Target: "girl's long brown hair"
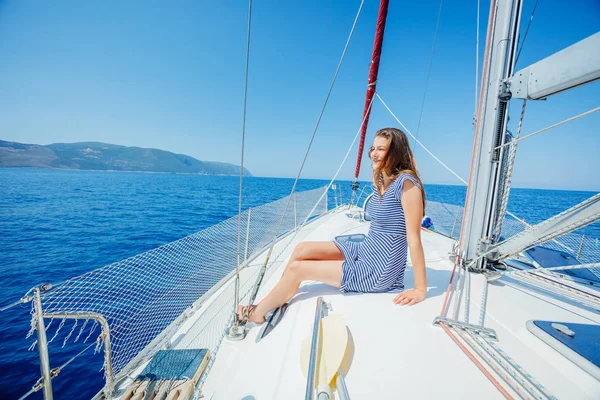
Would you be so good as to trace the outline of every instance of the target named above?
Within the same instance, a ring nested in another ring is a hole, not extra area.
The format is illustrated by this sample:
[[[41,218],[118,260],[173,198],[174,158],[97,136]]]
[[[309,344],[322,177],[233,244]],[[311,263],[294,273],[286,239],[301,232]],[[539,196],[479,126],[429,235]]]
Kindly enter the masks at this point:
[[[395,128],[383,128],[376,132],[375,137],[383,137],[387,139],[388,143],[388,149],[386,155],[380,164],[380,166],[373,171],[373,183],[379,188],[381,194],[382,184],[381,179],[383,171],[393,180],[397,178],[400,174],[405,173],[410,174],[419,183],[422,194],[423,210],[423,215],[425,215],[425,210],[426,200],[425,191],[417,169],[416,163],[406,135],[402,130]]]

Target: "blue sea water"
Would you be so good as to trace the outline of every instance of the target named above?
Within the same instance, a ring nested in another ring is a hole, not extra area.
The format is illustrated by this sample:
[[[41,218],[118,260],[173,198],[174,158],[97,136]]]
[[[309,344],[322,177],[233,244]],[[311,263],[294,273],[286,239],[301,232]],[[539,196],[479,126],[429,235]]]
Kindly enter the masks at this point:
[[[239,181],[237,177],[49,170],[0,168],[0,308],[19,299],[32,287],[43,282],[59,282],[183,237],[208,227],[237,214]],[[30,327],[30,304],[14,307],[0,313],[0,399],[15,399],[26,393],[40,376],[37,351],[26,351],[35,338],[24,339]],[[592,196],[591,192],[528,189],[512,189],[509,209],[532,224],[554,215]],[[56,399],[91,398],[102,386],[102,355],[89,353],[73,361],[53,382]],[[289,195],[294,179],[250,177],[244,180],[244,208],[257,206]],[[465,196],[465,186],[426,185],[428,199],[461,206]],[[63,348],[60,334],[50,348],[51,368],[60,365],[84,347],[68,345]],[[298,191],[322,187],[327,181],[306,179],[298,183]],[[583,233],[600,239],[600,226],[596,224],[583,229]],[[337,182],[343,190],[342,198],[348,200],[350,193],[350,182]],[[335,199],[332,192],[329,196],[330,208],[334,205]],[[29,398],[41,398],[40,392]]]

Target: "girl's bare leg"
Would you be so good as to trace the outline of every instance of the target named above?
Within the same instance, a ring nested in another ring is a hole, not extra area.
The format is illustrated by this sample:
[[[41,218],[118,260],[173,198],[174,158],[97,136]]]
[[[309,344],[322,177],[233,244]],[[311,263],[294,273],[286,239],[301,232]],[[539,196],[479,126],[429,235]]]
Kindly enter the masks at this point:
[[[284,270],[284,276],[287,271],[290,264],[294,261],[314,260],[315,261],[338,260],[344,260],[343,254],[333,242],[302,242],[297,245],[294,250],[288,264]]]
[[[293,251],[290,261],[307,260],[325,261],[326,260],[343,260],[344,258],[342,253],[337,246],[333,242],[327,241],[329,242],[303,242],[298,244]]]
[[[314,280],[328,284],[335,287],[340,287],[341,279],[342,263],[344,259],[343,254],[333,242],[302,242],[296,246],[293,253],[280,281],[249,315],[249,320],[258,323],[263,323],[265,314],[280,306],[294,296],[303,280]],[[240,306],[238,313],[241,317],[245,310]]]
[[[255,310],[249,316],[250,322],[260,323],[264,322],[267,313],[282,305],[293,297],[296,293],[301,282],[307,280],[312,280],[324,283],[337,288],[341,286],[343,260],[315,261],[305,260],[307,261],[293,261],[288,264],[287,269],[281,279],[266,297],[257,305]]]

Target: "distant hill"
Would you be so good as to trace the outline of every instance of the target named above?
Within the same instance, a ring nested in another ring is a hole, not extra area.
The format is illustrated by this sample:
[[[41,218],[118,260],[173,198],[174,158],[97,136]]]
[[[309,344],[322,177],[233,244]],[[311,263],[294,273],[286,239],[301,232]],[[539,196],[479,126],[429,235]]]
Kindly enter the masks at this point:
[[[175,173],[192,173],[206,175],[240,175],[240,166],[226,163],[201,161],[189,156],[156,149],[123,146],[96,142],[64,143],[58,143],[47,145],[25,144],[0,140],[0,167],[27,167],[61,169],[120,171],[133,171]],[[248,170],[244,169],[244,176],[252,176]]]

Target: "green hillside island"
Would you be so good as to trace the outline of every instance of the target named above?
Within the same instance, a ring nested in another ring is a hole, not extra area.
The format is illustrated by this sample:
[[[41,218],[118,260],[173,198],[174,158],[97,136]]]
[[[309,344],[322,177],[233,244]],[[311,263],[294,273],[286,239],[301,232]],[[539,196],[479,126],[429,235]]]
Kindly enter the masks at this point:
[[[226,163],[202,161],[189,156],[156,149],[123,146],[96,142],[64,143],[58,143],[47,145],[24,144],[0,140],[0,167],[23,167],[80,170],[113,171],[129,171],[171,173],[186,173],[206,175],[240,175],[240,166]],[[250,172],[244,167],[244,176],[251,176]]]

